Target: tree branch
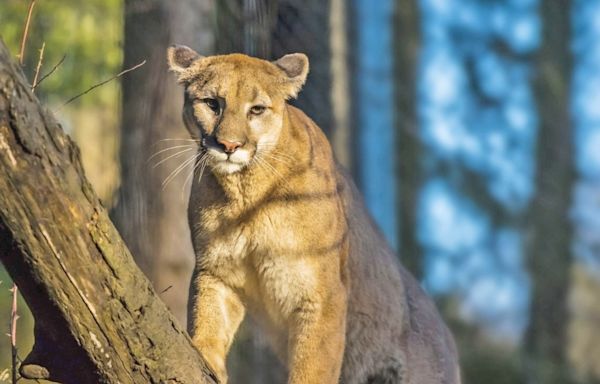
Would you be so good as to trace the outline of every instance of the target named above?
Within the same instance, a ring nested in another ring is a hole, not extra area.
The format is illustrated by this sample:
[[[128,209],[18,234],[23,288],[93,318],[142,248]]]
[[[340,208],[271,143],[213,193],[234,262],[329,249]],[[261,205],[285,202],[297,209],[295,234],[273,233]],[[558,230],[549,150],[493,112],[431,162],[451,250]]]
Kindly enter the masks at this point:
[[[0,259],[20,289],[35,318],[35,346],[21,367],[21,375],[30,378],[44,378],[64,383],[215,383],[214,377],[184,331],[179,326],[138,268],[84,175],[78,149],[53,118],[38,102],[17,65],[12,61],[4,44],[0,40],[0,175]]]

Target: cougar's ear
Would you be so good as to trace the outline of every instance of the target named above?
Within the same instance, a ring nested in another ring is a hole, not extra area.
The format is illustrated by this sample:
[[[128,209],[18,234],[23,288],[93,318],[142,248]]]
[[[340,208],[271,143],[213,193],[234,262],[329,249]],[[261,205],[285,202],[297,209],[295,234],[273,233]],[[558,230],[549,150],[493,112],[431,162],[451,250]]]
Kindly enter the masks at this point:
[[[192,49],[186,46],[182,45],[171,45],[167,50],[167,59],[170,70],[178,74],[180,74],[190,67],[194,62],[204,57],[200,55]]]
[[[294,53],[292,54],[288,54],[273,62],[275,65],[283,71],[285,75],[284,82],[289,85],[288,97],[295,98],[305,82],[309,71],[309,61],[306,55],[299,53]]]

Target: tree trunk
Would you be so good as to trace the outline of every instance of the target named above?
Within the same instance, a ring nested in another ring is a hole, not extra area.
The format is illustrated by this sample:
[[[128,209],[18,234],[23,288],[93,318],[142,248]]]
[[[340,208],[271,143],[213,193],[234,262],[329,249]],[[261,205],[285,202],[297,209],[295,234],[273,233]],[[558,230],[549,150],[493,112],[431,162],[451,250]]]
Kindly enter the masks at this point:
[[[525,347],[530,365],[527,369],[531,383],[542,383],[547,384],[568,382],[566,363],[567,298],[571,263],[571,249],[572,231],[568,215],[570,205],[573,176],[572,153],[572,132],[569,111],[569,77],[571,70],[569,41],[570,31],[570,1],[544,0],[540,6],[544,25],[543,41],[538,62],[539,77],[536,82],[536,91],[540,121],[537,149],[537,194],[531,209],[531,240],[529,252],[529,267],[532,285],[532,298],[529,327],[527,331]]]
[[[353,0],[348,3],[350,8],[349,19],[352,26],[352,100],[355,167],[355,179],[363,195],[365,203],[374,220],[392,248],[398,250],[397,205],[395,160],[397,151],[395,146],[396,134],[394,124],[395,106],[393,84],[394,77],[393,60],[393,20],[394,0],[371,1],[367,0]]]
[[[330,139],[336,159],[347,169],[352,173],[354,169],[352,150],[351,97],[350,74],[350,52],[348,27],[349,9],[348,3],[344,0],[330,0],[329,32],[331,87],[330,93],[331,111],[331,130]]]
[[[244,53],[244,26],[245,22],[244,17],[244,4],[245,0],[222,0],[217,2],[216,7],[216,16],[215,14],[216,24],[215,48],[217,54]]]
[[[208,0],[185,0],[171,1],[147,0],[126,0],[125,5],[125,16],[124,67],[128,68],[146,59],[147,63],[142,68],[122,78],[122,92],[121,185],[118,204],[113,213],[115,222],[140,267],[146,274],[182,325],[186,322],[188,292],[194,257],[187,219],[188,186],[184,185],[187,177],[191,171],[191,165],[182,169],[179,176],[163,187],[162,183],[185,161],[196,153],[183,145],[190,144],[189,135],[184,128],[181,117],[183,92],[168,71],[166,60],[166,48],[173,43],[186,44],[203,54],[211,54],[213,50],[212,28],[211,23],[212,2]]]
[[[275,27],[278,0],[223,0],[218,2],[216,9],[217,31],[216,50],[219,54],[242,53],[271,61],[272,44],[273,40],[271,35]]]
[[[0,259],[20,289],[35,318],[35,346],[20,368],[26,378],[40,378],[66,383],[202,383],[216,382],[186,333],[182,331],[143,275],[136,267],[130,254],[84,175],[78,149],[49,113],[41,107],[4,45],[0,40],[0,208]]]
[[[394,30],[395,40],[395,86],[397,141],[396,149],[398,147],[397,168],[399,172],[399,232],[399,252],[404,266],[419,280],[423,276],[422,253],[417,238],[417,209],[418,197],[422,181],[421,162],[421,142],[419,138],[417,115],[417,101],[416,86],[419,46],[419,21],[420,17],[416,0],[405,2],[396,1]]]
[[[277,10],[277,20],[272,37],[272,58],[277,58],[289,53],[299,52],[304,53],[310,58],[310,72],[307,81],[299,95],[298,99],[291,103],[301,109],[318,124],[328,137],[332,137],[333,124],[331,90],[332,85],[331,62],[331,51],[329,35],[330,29],[330,0],[307,0],[300,2],[293,0],[279,0]]]

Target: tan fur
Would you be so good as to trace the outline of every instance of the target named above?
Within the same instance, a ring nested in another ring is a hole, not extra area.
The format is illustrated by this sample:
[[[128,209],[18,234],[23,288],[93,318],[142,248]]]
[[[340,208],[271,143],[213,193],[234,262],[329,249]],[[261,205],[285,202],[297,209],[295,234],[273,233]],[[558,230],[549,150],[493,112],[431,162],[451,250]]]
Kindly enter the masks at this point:
[[[197,168],[190,198],[189,217],[198,262],[192,283],[190,332],[194,343],[217,373],[221,382],[226,382],[225,359],[239,325],[247,312],[263,326],[275,351],[289,369],[288,383],[299,384],[368,383],[459,383],[457,358],[452,339],[433,306],[412,278],[396,264],[396,259],[371,221],[351,181],[335,162],[327,139],[316,125],[299,110],[287,104],[286,99],[295,96],[304,82],[308,71],[308,61],[303,54],[288,55],[273,63],[238,54],[202,58],[184,46],[169,49],[170,66],[186,89],[184,120],[192,136],[203,140],[200,149],[208,166],[200,181],[201,167]],[[227,157],[217,140],[241,143],[241,147]],[[213,112],[207,99],[216,99],[221,109]],[[262,112],[254,115],[251,108],[256,105],[268,107]]]

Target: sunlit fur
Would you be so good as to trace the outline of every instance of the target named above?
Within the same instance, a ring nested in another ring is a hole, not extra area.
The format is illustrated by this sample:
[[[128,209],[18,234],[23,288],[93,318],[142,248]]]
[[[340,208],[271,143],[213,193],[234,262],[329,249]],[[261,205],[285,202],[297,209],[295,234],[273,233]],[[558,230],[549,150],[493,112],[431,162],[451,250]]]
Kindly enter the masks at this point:
[[[286,56],[274,63],[239,55],[200,57],[187,48],[180,47],[169,50],[169,65],[185,88],[184,120],[192,136],[198,140],[207,171],[197,166],[190,198],[189,217],[197,263],[191,286],[190,327],[193,341],[223,383],[227,380],[225,359],[239,325],[247,312],[261,325],[277,354],[289,369],[289,384],[327,384],[406,383],[417,384],[459,383],[457,357],[452,338],[433,306],[414,280],[395,262],[396,258],[370,219],[351,180],[335,162],[328,141],[320,129],[301,111],[287,104],[285,100],[296,95],[306,78],[309,64],[303,55]],[[242,142],[242,147],[228,156],[214,143],[213,137]],[[205,98],[218,99],[223,108],[217,113],[205,102]],[[257,115],[249,113],[251,107],[258,104],[268,106],[264,113]]]

